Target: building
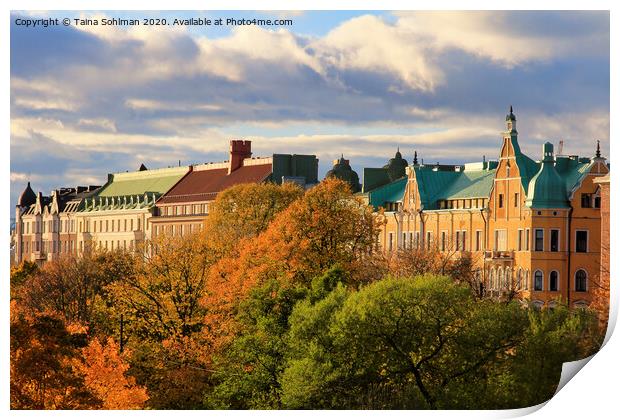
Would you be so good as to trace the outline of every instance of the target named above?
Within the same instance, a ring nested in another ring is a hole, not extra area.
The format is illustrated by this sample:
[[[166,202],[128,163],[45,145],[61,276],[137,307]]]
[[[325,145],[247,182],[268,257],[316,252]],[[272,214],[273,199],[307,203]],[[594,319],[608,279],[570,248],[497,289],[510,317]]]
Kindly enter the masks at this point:
[[[518,141],[515,116],[511,108],[506,120],[498,161],[487,161],[462,165],[427,165],[415,163],[406,169],[406,178],[363,187],[369,204],[385,210],[379,216],[383,225],[378,243],[387,252],[413,247],[437,246],[442,251],[470,255],[475,265],[479,281],[489,294],[500,297],[513,292],[537,306],[553,306],[559,299],[575,306],[588,306],[592,299],[590,281],[599,273],[601,220],[600,197],[593,179],[608,173],[608,167],[598,148],[593,158],[555,155],[552,143],[543,144],[541,160],[535,161],[522,153]]]
[[[252,158],[251,141],[233,140],[230,144],[230,159],[224,162],[190,166],[188,173],[175,185],[156,201],[156,216],[150,219],[154,237],[161,234],[172,235],[182,235],[202,228],[205,219],[209,213],[209,207],[220,192],[235,185],[251,183],[273,182],[279,184],[286,182],[294,182],[306,188],[318,183],[318,160],[315,155],[277,154],[262,158]]]
[[[183,166],[148,170],[143,164],[138,171],[117,173],[108,175],[108,182],[95,194],[91,197],[84,199],[76,215],[77,233],[77,254],[82,253],[92,247],[109,250],[122,249],[134,250],[151,237],[151,229],[150,220],[155,212],[155,204],[158,199],[177,184],[190,170],[190,166]]]
[[[84,200],[96,194],[100,186],[80,186],[72,188],[62,188],[52,191],[51,196],[43,196],[41,192],[35,194],[29,183],[18,199],[16,207],[16,219],[14,235],[15,240],[14,253],[14,261],[17,265],[23,261],[35,262],[39,264],[52,260],[64,254],[75,253],[77,245],[77,213]]]
[[[334,178],[339,179],[345,182],[350,186],[351,192],[355,193],[359,192],[361,187],[359,181],[359,177],[357,173],[352,169],[350,165],[349,160],[345,159],[343,155],[341,155],[341,158],[333,161],[333,167],[326,174],[325,178]]]
[[[610,176],[608,172],[606,176],[594,179],[594,183],[599,184],[599,189],[601,213],[601,240],[600,271],[598,285],[599,289],[597,298],[601,316],[601,323],[606,325],[609,317],[610,293]]]

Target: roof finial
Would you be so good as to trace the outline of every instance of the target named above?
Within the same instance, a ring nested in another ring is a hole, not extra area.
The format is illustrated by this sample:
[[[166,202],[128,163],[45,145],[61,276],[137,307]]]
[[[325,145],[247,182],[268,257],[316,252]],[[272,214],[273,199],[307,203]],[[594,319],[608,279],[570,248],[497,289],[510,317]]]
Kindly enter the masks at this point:
[[[513,108],[511,104],[510,107],[510,113],[513,113]]]
[[[600,140],[597,140],[597,146],[596,153],[596,157],[599,158],[601,157],[600,148]]]

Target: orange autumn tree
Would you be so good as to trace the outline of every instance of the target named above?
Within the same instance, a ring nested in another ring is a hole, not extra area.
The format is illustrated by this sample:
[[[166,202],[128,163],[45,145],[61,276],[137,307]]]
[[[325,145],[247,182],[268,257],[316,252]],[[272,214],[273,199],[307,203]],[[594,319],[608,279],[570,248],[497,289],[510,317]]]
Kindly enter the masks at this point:
[[[256,237],[267,228],[276,216],[293,202],[303,195],[303,189],[296,184],[290,182],[286,182],[281,185],[273,183],[251,183],[236,185],[221,192],[210,206],[209,217],[206,219],[204,233],[210,247],[221,257],[234,253],[238,242],[243,239]]]
[[[134,378],[126,375],[129,365],[123,359],[119,353],[119,347],[110,337],[104,347],[96,337],[82,350],[83,360],[74,364],[75,370],[84,377],[84,383],[87,389],[97,398],[101,401],[101,408],[110,410],[119,409],[142,409],[148,397],[145,387],[137,386]]]
[[[237,256],[220,259],[210,270],[208,286],[209,293],[205,299],[205,304],[209,309],[207,324],[213,342],[227,343],[235,333],[234,317],[239,303],[256,286],[268,280],[276,279],[285,284],[309,285],[312,279],[337,263],[350,273],[354,282],[362,277],[360,261],[372,250],[379,232],[371,208],[351,193],[348,184],[338,179],[326,179],[294,202],[285,210],[278,214],[266,230],[254,239],[240,241]]]
[[[29,314],[20,307],[14,299],[11,303],[10,326],[10,405],[12,409],[79,409],[98,408],[100,401],[85,388],[83,378],[71,368],[80,357],[80,349],[86,345],[86,335],[81,331],[75,331],[67,327],[62,317],[52,313]]]

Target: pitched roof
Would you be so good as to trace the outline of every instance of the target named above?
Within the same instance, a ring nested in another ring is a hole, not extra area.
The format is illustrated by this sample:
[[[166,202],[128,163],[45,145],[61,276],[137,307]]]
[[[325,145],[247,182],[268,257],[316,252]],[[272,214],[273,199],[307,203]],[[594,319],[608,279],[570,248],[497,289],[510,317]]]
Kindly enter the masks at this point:
[[[247,183],[255,183],[262,182],[268,178],[272,172],[272,163],[266,164],[243,166],[228,175],[228,168],[202,169],[198,167],[189,173],[169,191],[158,200],[158,204],[163,204],[184,202],[207,201],[213,200],[218,193],[232,186]]]
[[[415,175],[417,180],[421,202],[425,209],[436,209],[438,200],[470,198],[483,198],[488,197],[492,188],[495,173],[496,161],[491,162],[465,165],[465,167],[450,167],[436,169],[431,166],[414,166]],[[472,166],[486,169],[468,169],[468,166]]]
[[[187,165],[182,167],[178,167],[149,170],[144,170],[133,172],[118,173],[109,175],[109,180],[107,184],[103,186],[97,196],[102,197],[111,197],[135,195],[140,195],[149,192],[158,194],[162,194],[166,192],[180,180],[190,169]]]
[[[407,177],[402,178],[379,187],[367,193],[369,204],[375,208],[382,207],[387,203],[402,202],[407,184]]]
[[[440,192],[436,199],[448,199],[471,198],[478,198],[487,197],[489,194],[493,185],[494,177],[494,171],[490,170],[482,170],[480,171],[467,171],[461,172],[451,184],[444,190],[440,191]]]

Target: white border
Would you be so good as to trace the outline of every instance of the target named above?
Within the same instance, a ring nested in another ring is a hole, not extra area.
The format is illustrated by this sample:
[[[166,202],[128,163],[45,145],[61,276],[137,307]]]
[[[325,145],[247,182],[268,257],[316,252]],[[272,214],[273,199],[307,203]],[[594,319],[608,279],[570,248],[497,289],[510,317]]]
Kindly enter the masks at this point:
[[[0,40],[4,54],[2,62],[3,81],[2,90],[4,118],[0,122],[5,138],[5,151],[9,150],[9,35],[8,15],[10,9],[63,9],[67,10],[96,9],[124,10],[143,9],[187,9],[252,10],[258,8],[265,10],[281,10],[298,9],[302,10],[349,9],[369,10],[432,9],[474,10],[479,9],[579,10],[584,9],[611,10],[611,43],[616,49],[619,23],[617,2],[600,0],[580,1],[542,1],[524,0],[517,3],[485,1],[444,1],[422,2],[385,0],[380,3],[368,0],[342,0],[338,2],[322,0],[292,2],[265,0],[259,4],[247,0],[237,1],[232,5],[230,1],[216,0],[207,3],[189,0],[177,0],[173,2],[153,1],[141,3],[129,3],[125,0],[89,1],[80,0],[48,1],[25,0],[21,1],[10,0],[3,3],[5,11]],[[618,306],[618,287],[612,283],[610,325],[607,345],[588,363],[588,367],[573,379],[548,403],[530,409],[499,412],[466,411],[458,412],[324,412],[319,415],[330,417],[354,416],[364,418],[379,416],[429,418],[501,418],[518,416],[533,412],[532,418],[610,418],[610,413],[617,412],[617,382],[620,377],[619,361],[616,356],[620,348],[618,338],[609,336],[617,320]],[[8,409],[9,372],[8,365],[8,274],[5,270],[2,285],[3,318],[2,329],[2,364],[0,362],[1,394],[4,400],[4,410]],[[282,418],[291,416],[309,418],[318,415],[312,412],[182,412],[183,416],[202,418],[206,416],[218,418],[230,418],[250,416],[257,418]],[[10,417],[41,418],[49,416],[117,418],[126,416],[126,412],[9,412]],[[3,210],[8,208],[10,164],[10,153],[2,153],[0,157],[4,174],[2,201]],[[145,412],[131,412],[131,416],[142,418],[178,416],[176,412]],[[617,87],[613,75],[618,75],[617,54],[612,47],[611,64],[611,92],[617,92]],[[8,246],[0,254],[0,263],[6,270],[9,266]],[[616,115],[617,103],[617,94],[611,94],[610,115]],[[612,207],[616,208],[619,198],[617,186],[612,184]],[[615,139],[618,131],[612,118],[610,139]],[[0,224],[4,237],[8,238],[8,222]],[[618,259],[611,257],[611,270],[615,274]],[[611,162],[617,157],[616,148],[611,144]],[[618,234],[611,237],[612,249],[616,249]],[[611,232],[617,232],[615,220],[612,219]]]

